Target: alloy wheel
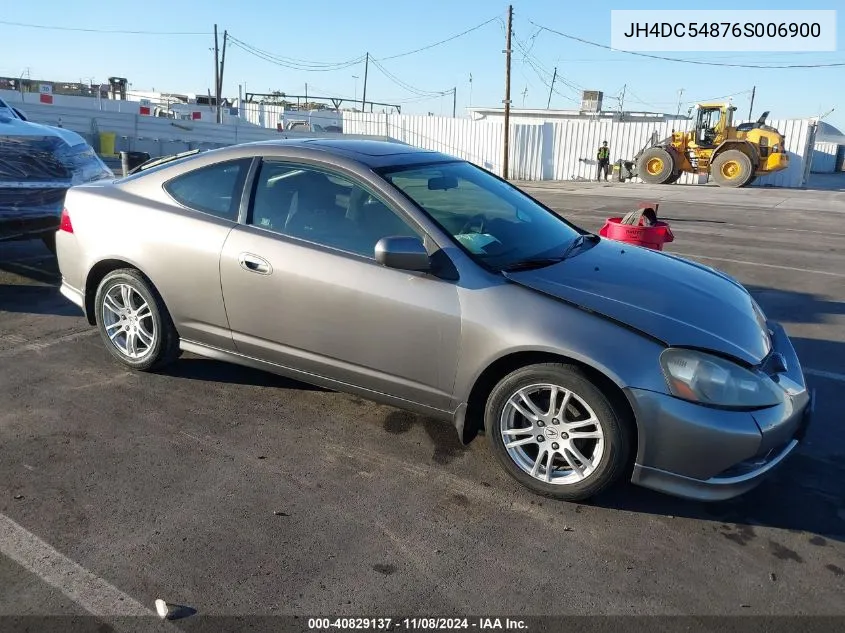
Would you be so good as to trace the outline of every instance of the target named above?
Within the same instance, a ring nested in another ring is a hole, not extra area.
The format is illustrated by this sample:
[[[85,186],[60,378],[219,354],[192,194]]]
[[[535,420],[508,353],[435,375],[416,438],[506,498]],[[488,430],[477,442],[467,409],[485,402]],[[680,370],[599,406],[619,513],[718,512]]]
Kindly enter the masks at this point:
[[[125,283],[117,283],[104,294],[101,309],[102,320],[105,331],[110,341],[121,354],[137,361],[150,354],[154,347],[158,335],[156,322],[149,305],[142,295],[130,285]]]
[[[572,391],[553,384],[534,384],[519,389],[508,398],[500,416],[500,431],[505,449],[516,465],[532,477],[544,483],[560,485],[574,484],[585,480],[596,470],[604,453],[605,443],[604,433],[597,417],[585,400]]]

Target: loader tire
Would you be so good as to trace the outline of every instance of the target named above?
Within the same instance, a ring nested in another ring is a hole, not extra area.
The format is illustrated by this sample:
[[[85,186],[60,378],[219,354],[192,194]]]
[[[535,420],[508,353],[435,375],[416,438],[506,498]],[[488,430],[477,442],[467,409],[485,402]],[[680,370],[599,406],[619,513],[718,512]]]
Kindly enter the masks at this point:
[[[728,150],[720,154],[713,160],[711,168],[711,174],[716,183],[722,187],[738,188],[747,185],[754,176],[754,168],[751,160],[743,151],[732,149],[734,150]]]
[[[671,175],[664,183],[665,184],[672,184],[678,181],[682,173],[678,172]]]
[[[637,172],[640,179],[647,183],[654,184],[664,184],[670,181],[675,171],[675,162],[671,153],[665,149],[660,147],[653,147],[644,151],[640,156],[637,165]]]

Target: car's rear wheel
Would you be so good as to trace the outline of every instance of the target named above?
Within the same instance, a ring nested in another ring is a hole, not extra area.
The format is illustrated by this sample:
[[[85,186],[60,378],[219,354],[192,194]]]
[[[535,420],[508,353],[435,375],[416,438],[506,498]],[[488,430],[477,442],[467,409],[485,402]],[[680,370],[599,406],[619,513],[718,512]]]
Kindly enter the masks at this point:
[[[179,338],[170,316],[158,292],[135,269],[119,269],[105,276],[99,285],[95,299],[95,309],[97,325],[106,347],[113,357],[131,368],[143,371],[163,366],[179,357]]]
[[[631,422],[625,412],[618,407],[577,367],[560,364],[538,364],[516,370],[501,380],[489,396],[485,413],[485,427],[496,455],[508,473],[525,486],[540,494],[568,501],[585,500],[599,493],[620,480],[625,473],[633,445]]]

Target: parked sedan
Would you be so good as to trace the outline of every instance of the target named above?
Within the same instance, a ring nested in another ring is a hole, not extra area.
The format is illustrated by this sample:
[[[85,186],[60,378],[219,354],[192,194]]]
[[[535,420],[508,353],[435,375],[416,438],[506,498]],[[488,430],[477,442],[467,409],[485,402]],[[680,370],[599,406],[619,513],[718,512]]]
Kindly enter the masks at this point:
[[[117,181],[76,186],[69,191],[57,240],[63,294],[82,308],[114,359],[136,370],[150,370],[174,361],[182,351],[274,372],[453,422],[464,442],[483,429],[506,472],[535,492],[564,500],[583,500],[623,480],[677,495],[706,500],[726,499],[749,490],[796,448],[809,421],[812,404],[796,354],[782,327],[769,321],[743,286],[713,269],[671,255],[605,240],[572,224],[510,184],[464,160],[391,142],[311,139],[241,145],[174,160]]]

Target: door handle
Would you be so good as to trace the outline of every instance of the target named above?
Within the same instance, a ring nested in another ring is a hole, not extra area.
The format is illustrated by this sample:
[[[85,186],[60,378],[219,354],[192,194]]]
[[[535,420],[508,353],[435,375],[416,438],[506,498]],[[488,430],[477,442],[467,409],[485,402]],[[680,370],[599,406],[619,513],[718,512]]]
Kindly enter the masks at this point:
[[[248,253],[241,253],[238,258],[239,265],[245,270],[259,274],[268,275],[272,273],[272,267],[268,261],[258,256]]]

